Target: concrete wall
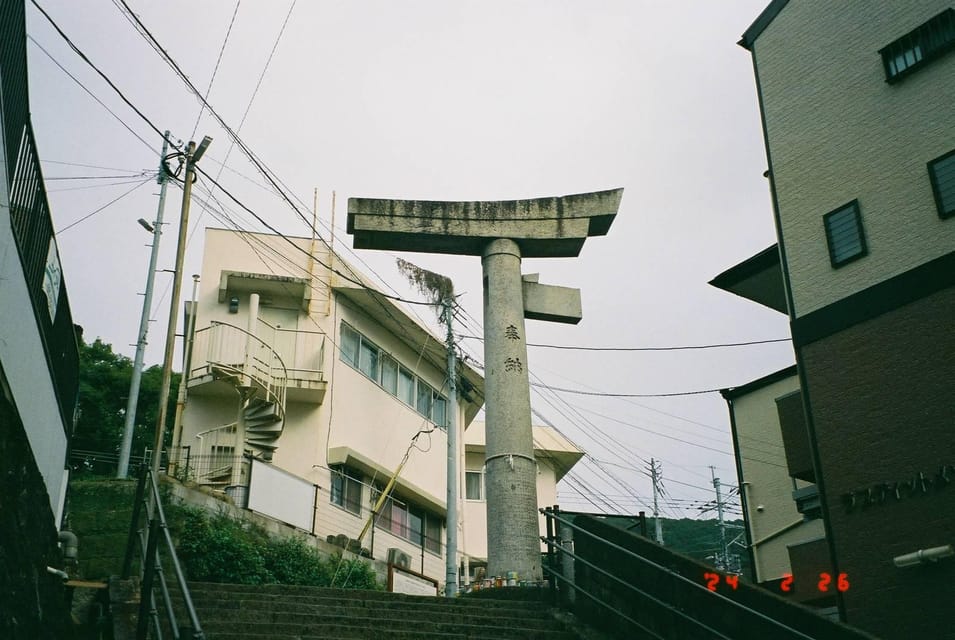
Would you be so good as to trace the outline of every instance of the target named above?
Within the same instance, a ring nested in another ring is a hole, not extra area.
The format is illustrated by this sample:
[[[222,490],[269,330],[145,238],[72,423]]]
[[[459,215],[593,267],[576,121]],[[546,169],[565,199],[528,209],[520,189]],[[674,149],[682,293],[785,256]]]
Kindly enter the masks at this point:
[[[0,160],[0,275],[0,363],[4,363],[9,386],[25,428],[32,454],[42,477],[55,523],[60,523],[65,492],[67,439],[52,376],[47,364],[47,360],[12,230],[6,188],[5,153],[0,153],[4,160]]]
[[[757,582],[774,580],[791,571],[787,546],[824,535],[822,520],[804,521],[792,498],[793,480],[789,475],[775,398],[799,389],[799,378],[795,375],[760,388],[733,400],[733,414],[739,447],[740,464],[743,475],[741,480],[745,496],[746,510],[745,517],[753,545],[754,566]],[[808,486],[807,482],[797,481],[797,487]]]
[[[939,219],[925,163],[955,148],[955,58],[950,53],[892,86],[886,83],[879,50],[952,5],[946,0],[914,0],[890,2],[808,0],[789,3],[757,39],[754,48],[782,229],[796,318],[950,251],[955,244],[955,221]],[[835,270],[831,267],[822,216],[858,197],[869,255]]]

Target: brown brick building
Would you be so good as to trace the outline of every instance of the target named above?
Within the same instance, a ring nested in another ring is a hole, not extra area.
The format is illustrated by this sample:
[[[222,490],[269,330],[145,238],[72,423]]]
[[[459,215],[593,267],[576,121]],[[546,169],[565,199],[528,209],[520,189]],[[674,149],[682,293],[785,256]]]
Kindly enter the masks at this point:
[[[802,566],[826,567],[848,578],[848,590],[835,592],[841,618],[885,638],[955,638],[951,602],[955,579],[955,355],[955,9],[942,0],[878,1],[774,0],[745,33],[740,44],[752,53],[765,139],[778,245],[719,275],[712,284],[789,314],[800,388],[795,403],[776,400],[790,477],[816,482],[826,543],[817,545],[821,559],[789,551],[796,580]]]

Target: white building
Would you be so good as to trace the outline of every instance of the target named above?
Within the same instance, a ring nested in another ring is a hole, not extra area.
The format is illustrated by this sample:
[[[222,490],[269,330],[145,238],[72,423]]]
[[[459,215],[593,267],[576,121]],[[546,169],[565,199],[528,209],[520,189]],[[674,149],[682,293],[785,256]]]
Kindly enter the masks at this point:
[[[176,473],[228,492],[249,507],[354,548],[381,492],[407,456],[388,501],[360,545],[377,558],[410,555],[411,568],[443,583],[444,567],[448,402],[445,345],[418,320],[374,288],[319,240],[209,229],[206,236],[185,408],[173,440],[180,452]],[[483,506],[465,499],[465,468],[479,471],[484,461],[474,457],[484,438],[468,431],[459,448],[461,492],[458,552],[481,563],[486,555]],[[582,453],[548,429],[538,437],[542,445],[538,490],[544,504],[553,504],[558,480]],[[467,428],[483,405],[483,378],[463,362],[458,368],[458,426]]]

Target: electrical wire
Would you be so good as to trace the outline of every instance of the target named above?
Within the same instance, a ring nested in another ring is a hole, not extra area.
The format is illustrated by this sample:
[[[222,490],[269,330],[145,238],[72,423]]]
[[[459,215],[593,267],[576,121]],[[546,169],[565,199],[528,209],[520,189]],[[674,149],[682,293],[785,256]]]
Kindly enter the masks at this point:
[[[55,231],[55,235],[59,235],[87,220],[133,192],[151,181],[151,177],[139,183],[131,189],[127,191],[88,214],[60,229]]]
[[[153,146],[141,136],[127,123],[101,100],[96,95],[68,70],[46,49],[31,35],[27,34],[28,39],[37,47],[64,73],[69,77],[111,115],[136,138],[151,150],[154,150]],[[72,47],[72,44],[61,31],[60,34]],[[88,64],[92,65],[88,60],[84,58]],[[90,165],[76,165],[79,166],[85,166],[90,167]],[[74,51],[79,52],[74,46]],[[42,9],[39,10],[45,14]],[[54,27],[58,29],[54,23]]]
[[[226,33],[219,51],[215,65],[206,90],[204,98],[207,100],[212,87],[218,72],[220,64],[234,24],[241,1],[237,0]],[[205,107],[201,106],[195,122],[190,139],[194,139],[200,121]]]
[[[35,6],[61,37],[79,57],[91,67],[141,119],[145,122],[163,139],[164,133],[150,121],[100,69],[79,49],[52,18],[36,0],[31,0],[32,4]],[[151,149],[155,151],[154,147],[130,129],[133,134]]]
[[[771,339],[740,342],[693,345],[646,347],[599,347],[537,343],[526,343],[527,347],[546,348],[564,350],[570,350],[600,352],[658,352],[688,350],[698,350],[737,347],[785,342],[791,342],[791,338],[782,338],[778,339]],[[472,339],[483,341],[484,337],[473,335],[461,335],[462,338]]]

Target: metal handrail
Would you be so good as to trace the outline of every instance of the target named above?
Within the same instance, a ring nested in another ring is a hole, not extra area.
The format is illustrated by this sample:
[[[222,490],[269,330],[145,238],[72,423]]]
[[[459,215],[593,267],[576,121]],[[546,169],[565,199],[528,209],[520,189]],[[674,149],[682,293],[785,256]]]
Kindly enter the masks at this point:
[[[241,375],[248,376],[260,384],[269,398],[284,407],[288,375],[288,370],[280,354],[269,344],[254,334],[245,329],[225,322],[211,321],[209,326],[195,331],[194,343],[205,347],[205,365],[191,368],[190,376],[210,365],[215,365],[235,372]],[[241,354],[241,358],[233,362],[227,361],[222,358],[223,343],[222,326],[243,335],[268,353],[268,361],[251,355],[247,346]],[[202,344],[207,332],[209,336],[207,344]],[[198,350],[195,346],[193,360],[195,361]],[[254,366],[252,362],[259,362],[262,367]]]
[[[150,468],[146,466],[138,484],[126,551],[121,575],[123,579],[128,579],[131,573],[133,556],[137,539],[141,553],[141,592],[139,614],[136,636],[136,640],[147,640],[149,622],[152,622],[156,638],[162,639],[162,632],[153,584],[155,576],[159,578],[159,584],[167,619],[174,639],[180,640],[181,636],[166,578],[160,560],[159,545],[164,542],[168,560],[171,564],[192,629],[188,640],[204,640],[205,638],[168,526],[162,504],[156,479]],[[140,516],[145,511],[145,526],[140,527]]]
[[[665,566],[648,559],[626,548],[616,544],[580,527],[572,522],[558,516],[552,508],[542,508],[538,511],[543,514],[548,521],[553,520],[569,527],[573,530],[584,534],[628,556],[666,573],[677,580],[690,585],[694,588],[708,593],[746,612],[764,620],[778,627],[808,640],[815,640],[814,638],[775,619],[717,592],[710,591],[707,587],[696,582]],[[542,537],[549,549],[552,544],[562,552],[574,557],[572,553],[560,547],[555,540]],[[684,613],[672,607],[667,607],[684,617],[691,619]],[[627,584],[615,576],[611,576],[624,584]],[[633,589],[639,591],[636,587],[628,584]]]
[[[623,580],[602,568],[561,547],[553,541],[541,535],[540,539],[547,544],[549,548],[553,546],[560,548],[560,552],[582,563],[641,595],[689,621],[725,640],[733,639],[711,627],[643,590]],[[662,640],[662,637],[614,607],[600,600],[572,582],[554,569],[547,566],[546,570],[552,575],[565,581],[576,591],[589,597],[639,627],[644,631]]]

